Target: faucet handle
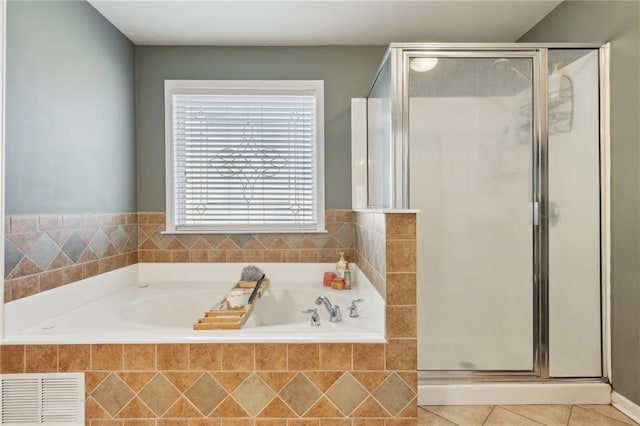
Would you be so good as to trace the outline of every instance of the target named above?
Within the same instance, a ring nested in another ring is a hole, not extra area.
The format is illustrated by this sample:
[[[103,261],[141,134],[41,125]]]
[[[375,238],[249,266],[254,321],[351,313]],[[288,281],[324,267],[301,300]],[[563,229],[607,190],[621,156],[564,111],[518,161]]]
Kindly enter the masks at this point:
[[[313,326],[320,326],[320,318],[316,308],[311,308],[309,309],[301,312],[304,314],[311,314],[310,319],[310,325]]]
[[[355,318],[359,317],[359,315],[356,304],[361,303],[365,300],[361,298],[353,300],[352,300],[351,304],[348,309],[350,318]]]

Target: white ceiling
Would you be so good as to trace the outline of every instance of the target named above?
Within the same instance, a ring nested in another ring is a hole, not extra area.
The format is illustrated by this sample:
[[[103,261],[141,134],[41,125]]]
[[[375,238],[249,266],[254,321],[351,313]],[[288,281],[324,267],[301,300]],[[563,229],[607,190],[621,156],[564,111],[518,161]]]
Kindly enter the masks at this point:
[[[419,41],[434,42],[514,42],[563,0],[531,0],[492,1],[428,0],[416,1],[394,0],[351,0],[347,1],[305,0],[276,1],[272,0],[89,0],[89,2],[133,42],[142,45],[353,45]]]

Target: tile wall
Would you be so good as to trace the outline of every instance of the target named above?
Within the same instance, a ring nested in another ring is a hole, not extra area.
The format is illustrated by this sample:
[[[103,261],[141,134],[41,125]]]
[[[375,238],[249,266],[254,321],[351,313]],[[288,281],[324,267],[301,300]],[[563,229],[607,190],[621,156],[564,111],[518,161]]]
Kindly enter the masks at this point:
[[[138,256],[140,262],[306,262],[336,262],[339,258],[339,252],[344,251],[348,260],[354,259],[355,238],[354,233],[354,213],[350,210],[328,210],[325,215],[326,233],[292,234],[239,234],[171,235],[161,234],[165,227],[165,213],[139,213],[139,249]]]
[[[351,244],[358,240],[356,258],[366,260],[372,268],[368,273],[378,272],[387,302],[387,343],[373,344],[214,344],[0,345],[0,373],[71,371],[85,372],[87,401],[85,406],[88,425],[99,426],[147,425],[151,426],[228,425],[398,426],[415,425],[417,413],[416,390],[415,223],[415,215],[379,215],[375,213],[358,213],[355,217],[346,213],[344,219],[353,218],[334,227],[338,230],[347,222],[355,232]],[[281,237],[277,237],[263,249],[246,247],[249,241],[261,241],[254,235],[241,245],[229,236],[225,236],[220,244],[230,239],[238,248],[217,246],[208,250],[269,250]],[[318,258],[325,245],[306,248],[305,240],[314,241],[310,236],[302,236],[297,243],[278,250],[316,250]],[[190,247],[176,248],[173,240],[151,251],[163,251],[202,250],[193,246],[206,238],[198,236]],[[142,215],[140,222],[140,245],[154,237],[143,230],[144,222],[159,220],[156,215]],[[374,230],[380,233],[374,247],[367,247],[373,240],[371,236],[359,235]],[[382,246],[387,254],[381,258],[377,253]]]
[[[85,278],[137,263],[138,236],[137,213],[123,214],[46,215],[28,215],[10,216],[5,219],[5,248],[4,271],[5,275],[4,296],[5,303],[25,297]]]
[[[381,425],[415,425],[416,411],[415,385],[416,375],[406,360],[387,350],[383,344],[163,344],[159,345],[86,345],[2,346],[1,368],[3,373],[30,372],[85,371],[86,377],[86,420],[89,425],[302,425]]]
[[[85,278],[139,262],[336,262],[340,252],[345,252],[345,257],[351,261],[355,255],[354,213],[349,210],[329,210],[324,217],[328,233],[298,234],[239,234],[171,235],[161,234],[165,226],[165,213],[144,213],[93,215],[71,215],[11,216],[6,219],[5,258],[5,302],[9,302]]]

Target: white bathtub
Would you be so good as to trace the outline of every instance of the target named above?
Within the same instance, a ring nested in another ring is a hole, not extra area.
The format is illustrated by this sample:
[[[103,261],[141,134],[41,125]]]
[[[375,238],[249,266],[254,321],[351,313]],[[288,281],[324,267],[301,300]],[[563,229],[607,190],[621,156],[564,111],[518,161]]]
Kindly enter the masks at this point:
[[[375,343],[384,342],[384,302],[368,280],[354,265],[354,289],[339,291],[326,288],[321,285],[323,271],[332,269],[333,264],[259,264],[271,280],[270,287],[256,304],[253,315],[241,330],[193,331],[192,324],[207,310],[220,301],[239,276],[240,271],[245,264],[137,264],[4,305],[5,334],[3,344],[128,343],[229,342],[336,342]],[[315,299],[323,294],[342,309],[342,322],[330,323],[326,308],[314,304]],[[301,311],[316,307],[321,317],[321,327],[311,327],[308,315]],[[361,298],[365,301],[358,305],[360,318],[350,318],[347,310],[351,300]]]

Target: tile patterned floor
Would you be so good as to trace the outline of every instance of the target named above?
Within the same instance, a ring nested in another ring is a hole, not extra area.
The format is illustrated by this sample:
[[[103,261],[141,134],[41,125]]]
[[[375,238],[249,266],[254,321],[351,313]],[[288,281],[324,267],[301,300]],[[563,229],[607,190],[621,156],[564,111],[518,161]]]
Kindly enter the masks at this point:
[[[610,405],[516,405],[494,406],[420,406],[418,412],[418,426],[518,426],[611,426],[640,425]]]

